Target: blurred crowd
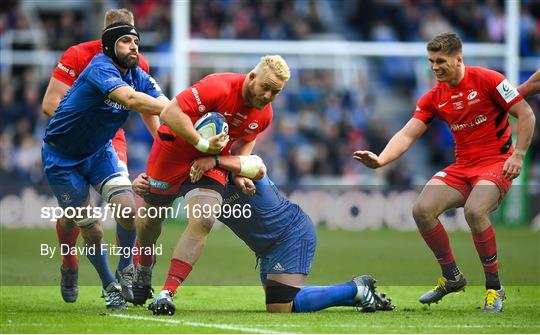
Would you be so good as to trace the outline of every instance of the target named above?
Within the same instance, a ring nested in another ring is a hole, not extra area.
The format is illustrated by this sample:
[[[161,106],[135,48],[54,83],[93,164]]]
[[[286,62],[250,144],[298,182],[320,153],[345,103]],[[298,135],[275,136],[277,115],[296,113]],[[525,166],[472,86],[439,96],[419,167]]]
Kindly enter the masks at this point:
[[[258,141],[256,150],[268,164],[271,177],[279,184],[303,183],[312,178],[330,177],[334,180],[347,176],[372,173],[351,159],[353,151],[364,147],[379,153],[398,126],[403,125],[413,112],[416,99],[430,87],[416,80],[411,59],[391,57],[370,62],[373,68],[368,74],[359,74],[354,86],[346,87],[340,84],[334,70],[294,70],[291,82],[274,103],[275,116],[272,126]],[[216,0],[212,1],[192,1],[191,6],[191,36],[201,38],[261,39],[340,39],[370,41],[426,41],[439,31],[455,30],[468,42],[503,42],[505,32],[503,1],[407,1],[383,0],[333,1],[329,0],[293,1]],[[9,47],[18,50],[36,49],[62,51],[70,46],[99,36],[103,12],[110,8],[126,7],[134,12],[136,24],[147,38],[142,41],[142,52],[170,52],[171,20],[170,2],[162,0],[103,1],[58,11],[42,5],[29,9],[14,1],[4,1],[0,8],[0,41],[11,31],[29,31],[36,28],[45,34],[38,44],[27,38],[14,40]],[[0,162],[0,180],[16,179],[25,184],[45,184],[41,170],[40,150],[41,142],[48,119],[41,111],[41,100],[52,70],[19,65],[9,68],[1,67]],[[417,146],[421,149],[410,155],[414,163],[398,162],[382,172],[388,184],[410,185],[425,177],[453,161],[453,140],[448,128],[441,123],[435,123]],[[540,57],[540,2],[524,0],[521,4],[520,35],[520,52],[523,57]],[[144,170],[151,140],[137,114],[126,123],[129,164],[132,175]],[[532,178],[540,181],[539,133],[537,129],[533,150]],[[169,97],[178,92],[170,92],[170,75],[151,65],[152,72]],[[380,99],[395,103],[394,117],[390,119],[375,111]],[[535,111],[540,110],[540,97],[529,100]],[[523,72],[519,80],[524,81],[530,73]]]

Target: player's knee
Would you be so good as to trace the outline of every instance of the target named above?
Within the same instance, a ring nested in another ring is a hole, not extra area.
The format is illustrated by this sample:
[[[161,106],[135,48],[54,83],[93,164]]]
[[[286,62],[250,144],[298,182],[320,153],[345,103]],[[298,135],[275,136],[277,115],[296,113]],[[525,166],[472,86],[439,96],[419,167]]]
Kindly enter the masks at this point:
[[[433,211],[433,209],[429,206],[421,202],[416,202],[413,207],[412,214],[414,219],[417,224],[418,225],[422,225],[433,220],[437,217]]]
[[[102,240],[103,236],[103,231],[101,225],[96,222],[94,224],[87,226],[81,227],[81,235],[82,235],[84,239],[86,244],[90,246],[96,245],[96,249],[98,247]]]
[[[290,303],[280,304],[267,304],[266,307],[267,312],[272,313],[291,313],[292,311],[292,302],[288,302]]]
[[[465,218],[469,225],[473,225],[480,222],[488,215],[485,210],[476,206],[466,205],[464,208],[464,214]]]
[[[300,288],[288,285],[278,282],[272,280],[268,280],[266,286],[266,307],[268,312],[282,312],[291,312],[293,308],[293,301],[296,296],[300,290]]]
[[[201,231],[206,233],[210,232],[213,226],[215,219],[213,216],[209,216],[211,217],[207,217],[191,218],[189,220],[189,224]]]

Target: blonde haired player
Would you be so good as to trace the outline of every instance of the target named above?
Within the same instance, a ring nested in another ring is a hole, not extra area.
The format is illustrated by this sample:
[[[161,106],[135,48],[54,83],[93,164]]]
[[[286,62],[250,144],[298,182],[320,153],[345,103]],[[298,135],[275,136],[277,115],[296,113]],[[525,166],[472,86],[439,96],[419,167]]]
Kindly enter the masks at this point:
[[[169,206],[177,196],[184,196],[189,209],[188,225],[181,236],[173,253],[167,278],[160,294],[153,305],[155,314],[174,314],[174,306],[172,299],[178,287],[187,277],[201,254],[215,219],[215,212],[203,217],[189,211],[197,206],[207,205],[211,208],[222,205],[222,197],[227,181],[227,172],[218,165],[208,171],[196,183],[190,180],[191,162],[200,157],[219,154],[243,156],[243,168],[249,176],[254,172],[258,171],[260,162],[250,156],[256,142],[256,136],[268,127],[272,119],[272,108],[271,103],[281,91],[290,77],[289,67],[281,55],[263,56],[257,65],[248,74],[226,73],[211,74],[178,94],[160,114],[165,123],[157,131],[157,136],[148,159],[147,172],[150,191],[144,198],[144,206],[148,208]],[[229,134],[220,134],[205,140],[198,134],[192,124],[205,113],[211,111],[221,113],[226,119],[229,126]],[[135,273],[134,284],[134,296],[137,303],[144,303],[150,294],[153,255],[141,255],[140,264]],[[137,222],[138,236],[142,247],[151,246],[155,244],[161,232],[162,217],[156,218],[140,217]],[[256,190],[253,181],[239,174],[233,177],[235,184],[245,193],[253,194]]]

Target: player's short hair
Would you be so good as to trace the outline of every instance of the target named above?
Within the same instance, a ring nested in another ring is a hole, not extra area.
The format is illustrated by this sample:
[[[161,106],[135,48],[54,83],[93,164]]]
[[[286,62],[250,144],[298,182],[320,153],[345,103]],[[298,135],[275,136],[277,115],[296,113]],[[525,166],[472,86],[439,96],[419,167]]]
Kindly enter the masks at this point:
[[[279,55],[268,55],[261,57],[260,61],[254,69],[253,72],[258,73],[265,72],[269,70],[273,72],[280,80],[287,81],[290,79],[290,70],[288,65],[284,59]]]
[[[103,28],[105,28],[111,25],[112,24],[121,22],[131,24],[129,25],[134,25],[134,17],[133,13],[129,10],[125,8],[121,8],[119,9],[113,9],[109,10],[105,13],[104,24]]]
[[[448,55],[455,55],[462,52],[462,42],[460,38],[456,33],[452,32],[444,32],[435,36],[432,40],[428,42],[427,47],[428,52],[442,52]]]

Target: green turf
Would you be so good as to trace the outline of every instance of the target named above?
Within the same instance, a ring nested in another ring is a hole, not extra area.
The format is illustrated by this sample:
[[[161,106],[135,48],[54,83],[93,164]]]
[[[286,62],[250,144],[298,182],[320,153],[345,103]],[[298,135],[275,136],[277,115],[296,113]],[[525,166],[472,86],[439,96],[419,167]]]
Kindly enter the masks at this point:
[[[395,312],[379,312],[371,315],[359,314],[351,308],[335,308],[322,312],[300,315],[271,315],[264,313],[264,295],[258,283],[258,271],[255,267],[255,258],[246,246],[225,228],[213,231],[203,256],[177,298],[178,312],[174,317],[153,317],[150,312],[136,306],[119,313],[122,317],[113,316],[104,307],[99,288],[95,286],[82,286],[79,301],[74,304],[66,304],[61,300],[57,283],[59,279],[59,256],[49,259],[39,255],[40,243],[56,244],[54,230],[0,229],[1,309],[0,332],[11,333],[208,333],[283,332],[306,333],[393,333],[540,333],[540,235],[524,228],[497,228],[501,273],[508,295],[504,313],[497,315],[485,315],[481,310],[483,290],[480,286],[484,276],[469,233],[450,233],[459,264],[472,285],[466,292],[446,297],[442,303],[424,309],[416,299],[435,282],[438,275],[438,268],[430,252],[416,232],[376,231],[350,232],[318,229],[319,243],[312,273],[307,281],[311,284],[329,284],[348,280],[352,274],[370,273],[378,279],[380,287],[392,296],[398,307]],[[154,286],[158,289],[164,278],[171,251],[183,227],[179,225],[165,225],[161,240],[165,251],[155,268]],[[81,282],[87,285],[97,285],[96,275],[85,258],[81,258]],[[113,231],[106,231],[107,240],[114,241]],[[112,269],[117,260],[111,259]]]
[[[367,314],[358,313],[351,308],[341,307],[315,313],[282,315],[268,314],[263,309],[264,300],[261,287],[225,287],[183,287],[177,300],[178,310],[174,317],[163,316],[155,317],[148,311],[140,307],[131,307],[126,311],[113,313],[105,310],[103,300],[99,298],[99,287],[82,287],[79,301],[73,305],[60,302],[58,287],[2,287],[2,313],[0,331],[4,333],[148,333],[212,333],[216,332],[241,333],[266,333],[277,332],[310,333],[534,333],[540,332],[540,305],[538,301],[539,287],[507,287],[508,299],[503,313],[496,315],[485,315],[480,309],[483,289],[476,287],[469,288],[466,292],[446,297],[440,304],[425,308],[415,301],[427,287],[380,287],[392,295],[398,306],[396,311]],[[122,318],[113,316],[118,313]],[[127,317],[142,318],[138,320]]]

